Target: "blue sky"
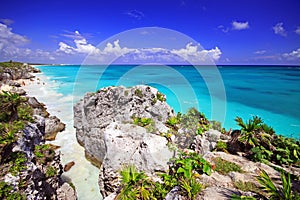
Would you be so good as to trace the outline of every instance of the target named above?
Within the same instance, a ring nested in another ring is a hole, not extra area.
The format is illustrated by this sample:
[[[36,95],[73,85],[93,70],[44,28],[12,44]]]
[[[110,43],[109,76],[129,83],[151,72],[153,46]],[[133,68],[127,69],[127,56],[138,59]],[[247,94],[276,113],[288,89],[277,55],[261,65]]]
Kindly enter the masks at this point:
[[[300,0],[260,0],[153,0],[149,1],[145,0],[112,0],[84,1],[70,0],[58,1],[54,0],[32,1],[2,0],[0,16],[0,61],[12,59],[25,62],[81,64],[88,54],[95,58],[99,59],[98,63],[105,62],[112,57],[119,57],[118,62],[124,63],[135,62],[154,62],[159,54],[161,61],[175,63],[181,61],[176,56],[184,60],[195,60],[206,54],[217,64],[287,64],[300,65]],[[152,35],[150,29],[140,29],[144,27],[159,27],[169,29],[158,33],[154,33],[157,29],[153,30]],[[137,28],[141,37],[137,36],[137,33],[121,34],[122,32]],[[174,40],[166,39],[166,35]],[[185,35],[180,40],[181,34]],[[125,60],[124,54],[128,55]]]

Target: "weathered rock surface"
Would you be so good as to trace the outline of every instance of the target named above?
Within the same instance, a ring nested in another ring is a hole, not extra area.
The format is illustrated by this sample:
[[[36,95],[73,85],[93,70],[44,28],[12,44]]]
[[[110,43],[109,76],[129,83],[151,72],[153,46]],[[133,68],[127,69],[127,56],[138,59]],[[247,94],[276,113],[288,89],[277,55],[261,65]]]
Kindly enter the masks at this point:
[[[36,147],[45,144],[45,127],[47,127],[46,133],[64,130],[64,126],[57,117],[51,117],[47,119],[43,118],[49,116],[44,104],[40,103],[33,97],[25,97],[28,99],[26,103],[33,108],[34,119],[35,119],[33,123],[26,123],[24,130],[18,132],[17,141],[13,142],[6,146],[0,145],[0,161],[5,158],[6,159],[13,154],[13,152],[20,154],[25,163],[17,163],[17,165],[22,165],[23,169],[18,169],[18,173],[10,173],[11,168],[7,164],[1,165],[1,173],[0,180],[13,187],[12,193],[13,192],[21,193],[26,196],[26,199],[48,199],[73,200],[77,199],[75,190],[67,183],[63,182],[61,175],[63,171],[63,168],[60,161],[60,153],[54,149],[50,144],[51,148],[43,151],[39,158],[35,153]],[[4,90],[24,95],[26,93],[18,82],[14,82],[14,80],[21,79],[27,79],[35,77],[29,73],[35,73],[40,71],[28,65],[10,63],[8,66],[0,65],[0,86],[4,86]]]
[[[30,73],[37,73],[41,71],[39,70],[34,68],[29,65],[25,64],[24,63],[22,67],[21,64],[11,64],[11,66],[10,67],[6,67],[0,66],[0,81],[4,82],[9,80],[28,79],[35,77]]]
[[[51,116],[45,119],[45,139],[50,140],[54,140],[58,132],[60,132],[64,130],[65,128],[65,124],[60,121],[56,116]]]
[[[167,146],[167,140],[160,136],[147,132],[145,128],[130,124],[119,124],[114,122],[108,126],[104,133],[105,136],[106,154],[100,169],[99,182],[101,193],[105,196],[113,192],[118,188],[120,179],[119,172],[122,167],[127,164],[134,164],[138,169],[147,173],[151,176],[154,176],[154,171],[166,171],[168,167],[167,163],[173,154]]]
[[[215,149],[217,142],[219,141],[222,134],[222,133],[216,130],[211,129],[207,131],[202,135],[198,135],[196,136],[192,145],[192,148],[198,153],[202,155],[204,155],[209,152],[210,152],[214,149]]]
[[[61,178],[62,170],[62,166],[60,162],[60,156],[59,152],[55,152],[50,161],[46,162],[38,162],[35,154],[34,153],[36,146],[44,144],[45,124],[45,119],[40,116],[35,116],[35,123],[29,123],[24,129],[22,133],[12,150],[14,152],[25,152],[27,159],[26,166],[27,170],[22,171],[20,175],[14,176],[8,173],[5,177],[10,176],[10,179],[6,179],[6,182],[12,185],[16,179],[26,180],[26,188],[24,192],[27,199],[58,199],[58,193],[65,194],[66,197],[60,199],[76,199],[76,192],[71,188],[66,188],[68,184],[62,182]],[[49,168],[54,171],[54,175],[47,175]]]
[[[136,86],[132,88],[118,87],[111,87],[103,89],[93,94],[92,93],[85,95],[84,99],[74,106],[74,125],[76,129],[76,134],[78,142],[85,147],[87,157],[95,164],[100,167],[99,184],[101,192],[104,197],[116,191],[119,185],[119,170],[126,164],[134,164],[138,170],[142,170],[150,174],[156,171],[165,171],[168,167],[167,163],[173,154],[167,146],[167,140],[155,133],[162,132],[166,132],[168,129],[164,124],[169,117],[174,115],[173,110],[163,101],[157,100],[157,90],[148,86]],[[154,122],[154,128],[149,132],[143,127],[132,124],[133,121],[132,116],[143,118],[151,118]]]

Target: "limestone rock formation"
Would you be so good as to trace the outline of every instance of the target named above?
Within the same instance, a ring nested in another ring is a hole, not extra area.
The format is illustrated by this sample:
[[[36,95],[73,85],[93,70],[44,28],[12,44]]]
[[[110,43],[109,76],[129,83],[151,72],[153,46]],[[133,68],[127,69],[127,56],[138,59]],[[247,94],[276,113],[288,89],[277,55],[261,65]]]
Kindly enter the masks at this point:
[[[64,130],[65,128],[65,124],[60,121],[56,116],[50,116],[45,119],[45,125],[46,123],[45,130],[45,139],[50,140],[54,140],[58,132],[60,132]]]
[[[124,165],[133,164],[139,169],[151,174],[157,171],[165,171],[168,167],[167,163],[173,154],[167,146],[167,140],[158,134],[160,132],[167,132],[168,128],[165,125],[166,120],[175,114],[164,100],[164,97],[154,88],[147,86],[136,86],[131,88],[119,87],[111,87],[102,89],[96,93],[90,93],[85,95],[83,99],[74,106],[74,125],[76,129],[76,134],[78,142],[85,148],[86,156],[96,165],[100,167],[99,184],[101,192],[104,197],[116,191],[119,185],[119,171]],[[134,119],[148,119],[152,119],[147,126],[143,127],[134,124]]]

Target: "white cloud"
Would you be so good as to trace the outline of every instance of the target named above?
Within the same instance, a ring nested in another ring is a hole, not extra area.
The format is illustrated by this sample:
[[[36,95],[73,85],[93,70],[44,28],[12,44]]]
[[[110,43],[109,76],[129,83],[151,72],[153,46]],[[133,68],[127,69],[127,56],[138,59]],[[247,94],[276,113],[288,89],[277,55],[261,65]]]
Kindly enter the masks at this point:
[[[29,41],[26,37],[12,32],[12,28],[11,28],[4,24],[0,23],[0,43],[8,45],[8,44],[21,45],[28,43]]]
[[[300,27],[299,25],[295,31],[296,34],[300,35]]]
[[[225,33],[229,32],[229,28],[227,26],[226,29],[223,25],[219,25],[217,28],[221,30],[221,31]]]
[[[56,63],[58,62],[80,62],[86,58],[90,59],[94,63],[109,63],[113,61],[120,61],[120,63],[134,63],[132,62],[141,63],[184,63],[189,62],[193,64],[203,64],[218,60],[222,53],[218,47],[210,50],[204,50],[198,45],[194,45],[190,43],[185,46],[185,48],[177,49],[171,49],[155,47],[151,48],[130,48],[122,46],[119,40],[109,42],[101,48],[89,43],[86,38],[79,33],[79,31],[71,32],[64,32],[63,36],[67,38],[72,38],[73,40],[71,44],[61,41],[58,44],[58,49],[54,51],[47,51],[40,49],[33,50],[33,49],[22,47],[22,45],[27,45],[30,41],[24,36],[14,33],[10,27],[4,24],[0,23],[0,59],[4,60],[4,59],[8,60],[12,59],[27,62],[38,62],[51,63],[54,59]]]
[[[135,51],[135,49],[130,49],[126,47],[121,48],[119,44],[119,40],[117,40],[112,43],[114,44],[108,43],[107,43],[106,47],[104,49],[101,53],[104,54],[113,54],[117,56],[120,56],[130,52]]]
[[[258,54],[261,55],[266,53],[266,50],[257,50],[259,51],[255,51],[254,54]]]
[[[59,42],[59,47],[58,51],[61,52],[63,52],[67,54],[81,53],[86,54],[99,54],[100,52],[101,51],[91,44],[89,44],[85,38],[77,31],[76,30],[74,34],[69,34],[65,37],[69,37],[74,38],[75,47],[70,46],[63,42]]]
[[[188,43],[185,48],[184,48],[178,50],[174,49],[170,52],[177,55],[181,57],[185,60],[192,62],[201,62],[199,63],[205,62],[211,60],[209,59],[217,60],[219,59],[222,53],[220,49],[217,47],[214,48],[216,49],[206,50],[198,50],[198,46],[194,45],[191,44],[193,43]]]
[[[127,14],[129,16],[139,20],[143,18],[144,18],[144,13],[140,11],[136,10],[131,10],[131,11],[124,13]]]
[[[300,59],[300,48],[298,48],[298,49],[293,51],[289,53],[284,53],[283,56],[285,58],[288,60],[296,60]]]
[[[80,31],[75,30],[77,31],[73,32],[65,30],[65,32],[64,30],[62,34],[59,35],[67,38],[76,39],[81,39],[84,37],[78,32]]]
[[[26,37],[12,32],[12,28],[9,27],[5,24],[0,23],[0,54],[2,54],[2,56],[9,57],[13,57],[17,54],[21,53],[21,49],[18,47],[27,44],[29,41]]]
[[[232,29],[235,30],[240,30],[249,29],[250,27],[248,22],[243,22],[233,21],[232,24]]]
[[[23,61],[21,60],[28,61],[32,61],[34,60],[38,62],[42,62],[46,60],[51,60],[55,59],[53,55],[49,52],[43,50],[37,49],[39,50],[30,50],[32,49],[22,47],[30,42],[28,38],[19,34],[14,33],[12,29],[8,25],[0,23],[0,58],[4,60],[4,59],[9,60],[13,59]],[[5,22],[8,23],[9,21]]]
[[[274,26],[273,27],[274,33],[285,37],[286,35],[287,37],[287,33],[283,26],[283,24],[284,23],[280,22],[278,23]]]

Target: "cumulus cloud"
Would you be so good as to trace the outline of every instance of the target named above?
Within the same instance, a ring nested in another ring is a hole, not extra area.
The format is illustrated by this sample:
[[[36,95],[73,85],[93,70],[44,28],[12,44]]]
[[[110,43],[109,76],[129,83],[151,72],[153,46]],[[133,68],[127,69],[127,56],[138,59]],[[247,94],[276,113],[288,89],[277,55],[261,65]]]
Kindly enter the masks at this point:
[[[39,61],[49,60],[53,60],[55,59],[53,55],[49,52],[42,50],[38,49],[36,50],[32,50],[28,48],[22,47],[30,42],[28,38],[22,35],[13,32],[12,28],[10,27],[6,24],[0,23],[0,58],[4,60],[5,59],[9,60],[12,59],[20,60],[20,61],[24,60],[28,61],[32,60]],[[5,22],[9,24],[9,20]]]
[[[240,30],[249,29],[250,27],[248,22],[243,22],[233,21],[232,24],[232,29],[235,30]]]
[[[287,33],[283,26],[283,24],[284,23],[281,22],[277,23],[274,27],[273,25],[273,29],[274,33],[285,37],[286,35],[287,37]]]
[[[300,35],[300,27],[299,25],[295,31],[296,34]]]
[[[75,47],[70,46],[67,44],[63,42],[59,42],[59,47],[58,51],[65,52],[63,53],[70,54],[78,53],[91,54],[97,54],[101,51],[91,44],[89,44],[85,38],[81,36],[81,34],[77,31],[73,34],[74,35],[70,34],[66,37],[70,37],[69,36],[74,38]]]
[[[220,49],[217,47],[213,48],[215,49],[207,50],[198,50],[198,46],[191,43],[188,43],[185,48],[179,49],[180,50],[174,49],[170,52],[173,53],[179,56],[188,61],[193,62],[204,62],[210,60],[210,59],[217,60],[219,59],[222,53]]]
[[[300,59],[300,48],[298,48],[298,49],[293,51],[289,53],[284,53],[283,56],[285,58],[288,60],[296,60]]]
[[[21,51],[19,47],[20,46],[27,44],[29,41],[26,37],[12,32],[12,28],[8,27],[6,24],[0,23],[0,53],[4,56],[8,57],[9,56],[13,57]]]

